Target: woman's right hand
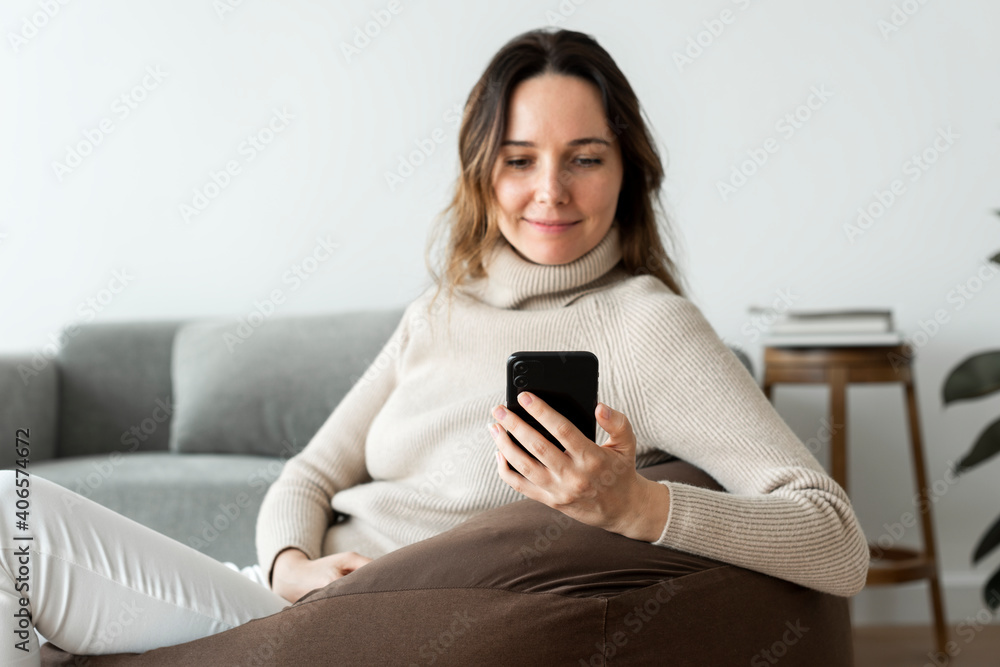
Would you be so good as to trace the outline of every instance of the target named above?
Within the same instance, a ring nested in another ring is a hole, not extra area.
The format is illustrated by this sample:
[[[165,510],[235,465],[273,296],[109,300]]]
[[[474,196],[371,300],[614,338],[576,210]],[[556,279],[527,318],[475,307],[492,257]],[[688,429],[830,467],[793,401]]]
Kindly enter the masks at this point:
[[[273,568],[272,590],[285,599],[293,603],[310,591],[323,587],[372,561],[372,559],[353,552],[343,552],[311,560],[300,550],[292,548],[280,553],[275,560]]]

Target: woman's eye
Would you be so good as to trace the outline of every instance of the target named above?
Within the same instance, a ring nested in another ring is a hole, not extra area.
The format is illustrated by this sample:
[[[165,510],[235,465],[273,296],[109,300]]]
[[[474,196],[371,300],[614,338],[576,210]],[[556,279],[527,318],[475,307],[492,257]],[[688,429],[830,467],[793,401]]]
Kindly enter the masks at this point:
[[[512,159],[507,159],[505,163],[508,166],[517,169],[521,169],[527,166],[529,159],[525,158],[514,158]],[[576,159],[577,164],[586,167],[590,167],[600,165],[603,161],[598,158],[591,158],[581,157]]]

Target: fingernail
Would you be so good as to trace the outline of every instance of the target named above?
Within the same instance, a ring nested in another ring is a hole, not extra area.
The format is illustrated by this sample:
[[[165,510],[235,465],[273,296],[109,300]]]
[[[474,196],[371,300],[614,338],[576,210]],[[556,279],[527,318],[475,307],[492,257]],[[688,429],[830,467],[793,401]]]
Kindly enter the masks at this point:
[[[490,433],[494,438],[497,437],[498,433],[495,424],[488,424],[488,429]]]
[[[494,409],[493,414],[496,419],[501,420],[506,416],[506,411],[502,406],[498,406]]]
[[[528,392],[521,392],[518,396],[519,402],[523,405],[529,405],[532,401],[532,395]]]
[[[598,407],[598,411],[599,415],[602,419],[607,419],[609,416],[609,410],[607,406],[603,403],[599,403]]]

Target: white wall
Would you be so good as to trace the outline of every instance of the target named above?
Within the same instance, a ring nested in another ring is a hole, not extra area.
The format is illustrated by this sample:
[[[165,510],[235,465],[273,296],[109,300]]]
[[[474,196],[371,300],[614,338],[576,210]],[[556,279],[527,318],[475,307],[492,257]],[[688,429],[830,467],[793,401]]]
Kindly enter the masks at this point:
[[[247,315],[276,288],[285,296],[279,315],[405,305],[428,283],[422,253],[431,218],[447,203],[457,166],[457,111],[492,54],[512,35],[553,22],[595,35],[617,60],[644,105],[669,166],[665,200],[684,242],[679,261],[690,277],[692,295],[726,341],[746,348],[760,368],[760,345],[745,308],[791,291],[795,307],[894,307],[899,328],[911,337],[942,308],[949,319],[932,336],[913,339],[930,478],[935,481],[1000,411],[1000,396],[942,410],[939,390],[949,369],[972,352],[998,347],[1000,280],[984,281],[970,300],[954,295],[1000,246],[998,178],[1000,171],[998,4],[987,0],[805,3],[792,0],[687,2],[516,1],[486,4],[402,0],[387,26],[348,62],[341,49],[389,2],[244,1],[228,12],[209,0],[161,3],[6,0],[0,7],[0,91],[0,351],[41,351],[72,321]],[[872,540],[914,506],[900,388],[871,385],[850,390],[850,489],[857,511]],[[977,589],[1000,559],[970,569],[971,546],[1000,510],[996,461],[949,486],[934,506],[950,615],[956,622],[982,608]],[[864,591],[853,603],[858,623],[927,622],[926,585]],[[778,386],[775,404],[803,440],[818,436],[827,405],[823,388]],[[746,183],[724,200],[716,184],[771,136],[779,147]],[[445,140],[400,186],[390,190],[384,175],[439,128]],[[897,178],[906,186],[886,213],[852,241],[844,229]],[[241,171],[188,223],[178,210],[232,160]],[[58,176],[52,165],[105,120],[113,130],[71,171]],[[726,9],[732,19],[691,64],[679,69],[674,58]],[[775,124],[807,101],[815,86],[832,94],[791,137]],[[286,272],[312,254],[321,235],[338,247],[300,284],[286,280]],[[277,109],[294,116],[252,160],[240,144],[269,125]],[[932,148],[943,127],[957,137],[915,181],[905,161]],[[48,3],[59,10],[38,29],[24,27]],[[896,11],[899,28],[884,35],[878,26]],[[115,271],[128,274],[125,288],[112,295]],[[909,528],[901,542],[915,544],[920,534]]]

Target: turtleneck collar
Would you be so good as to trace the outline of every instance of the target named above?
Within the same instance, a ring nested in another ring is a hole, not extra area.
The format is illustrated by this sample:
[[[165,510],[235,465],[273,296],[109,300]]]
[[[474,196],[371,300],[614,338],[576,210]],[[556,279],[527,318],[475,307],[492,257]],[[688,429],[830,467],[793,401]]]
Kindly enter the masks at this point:
[[[605,236],[593,249],[574,261],[559,265],[549,265],[534,263],[521,256],[503,236],[485,255],[483,262],[487,275],[460,288],[464,292],[485,303],[498,308],[526,310],[548,309],[566,306],[578,297],[621,279],[626,273],[624,269],[616,266],[622,257],[618,222],[614,221]]]

